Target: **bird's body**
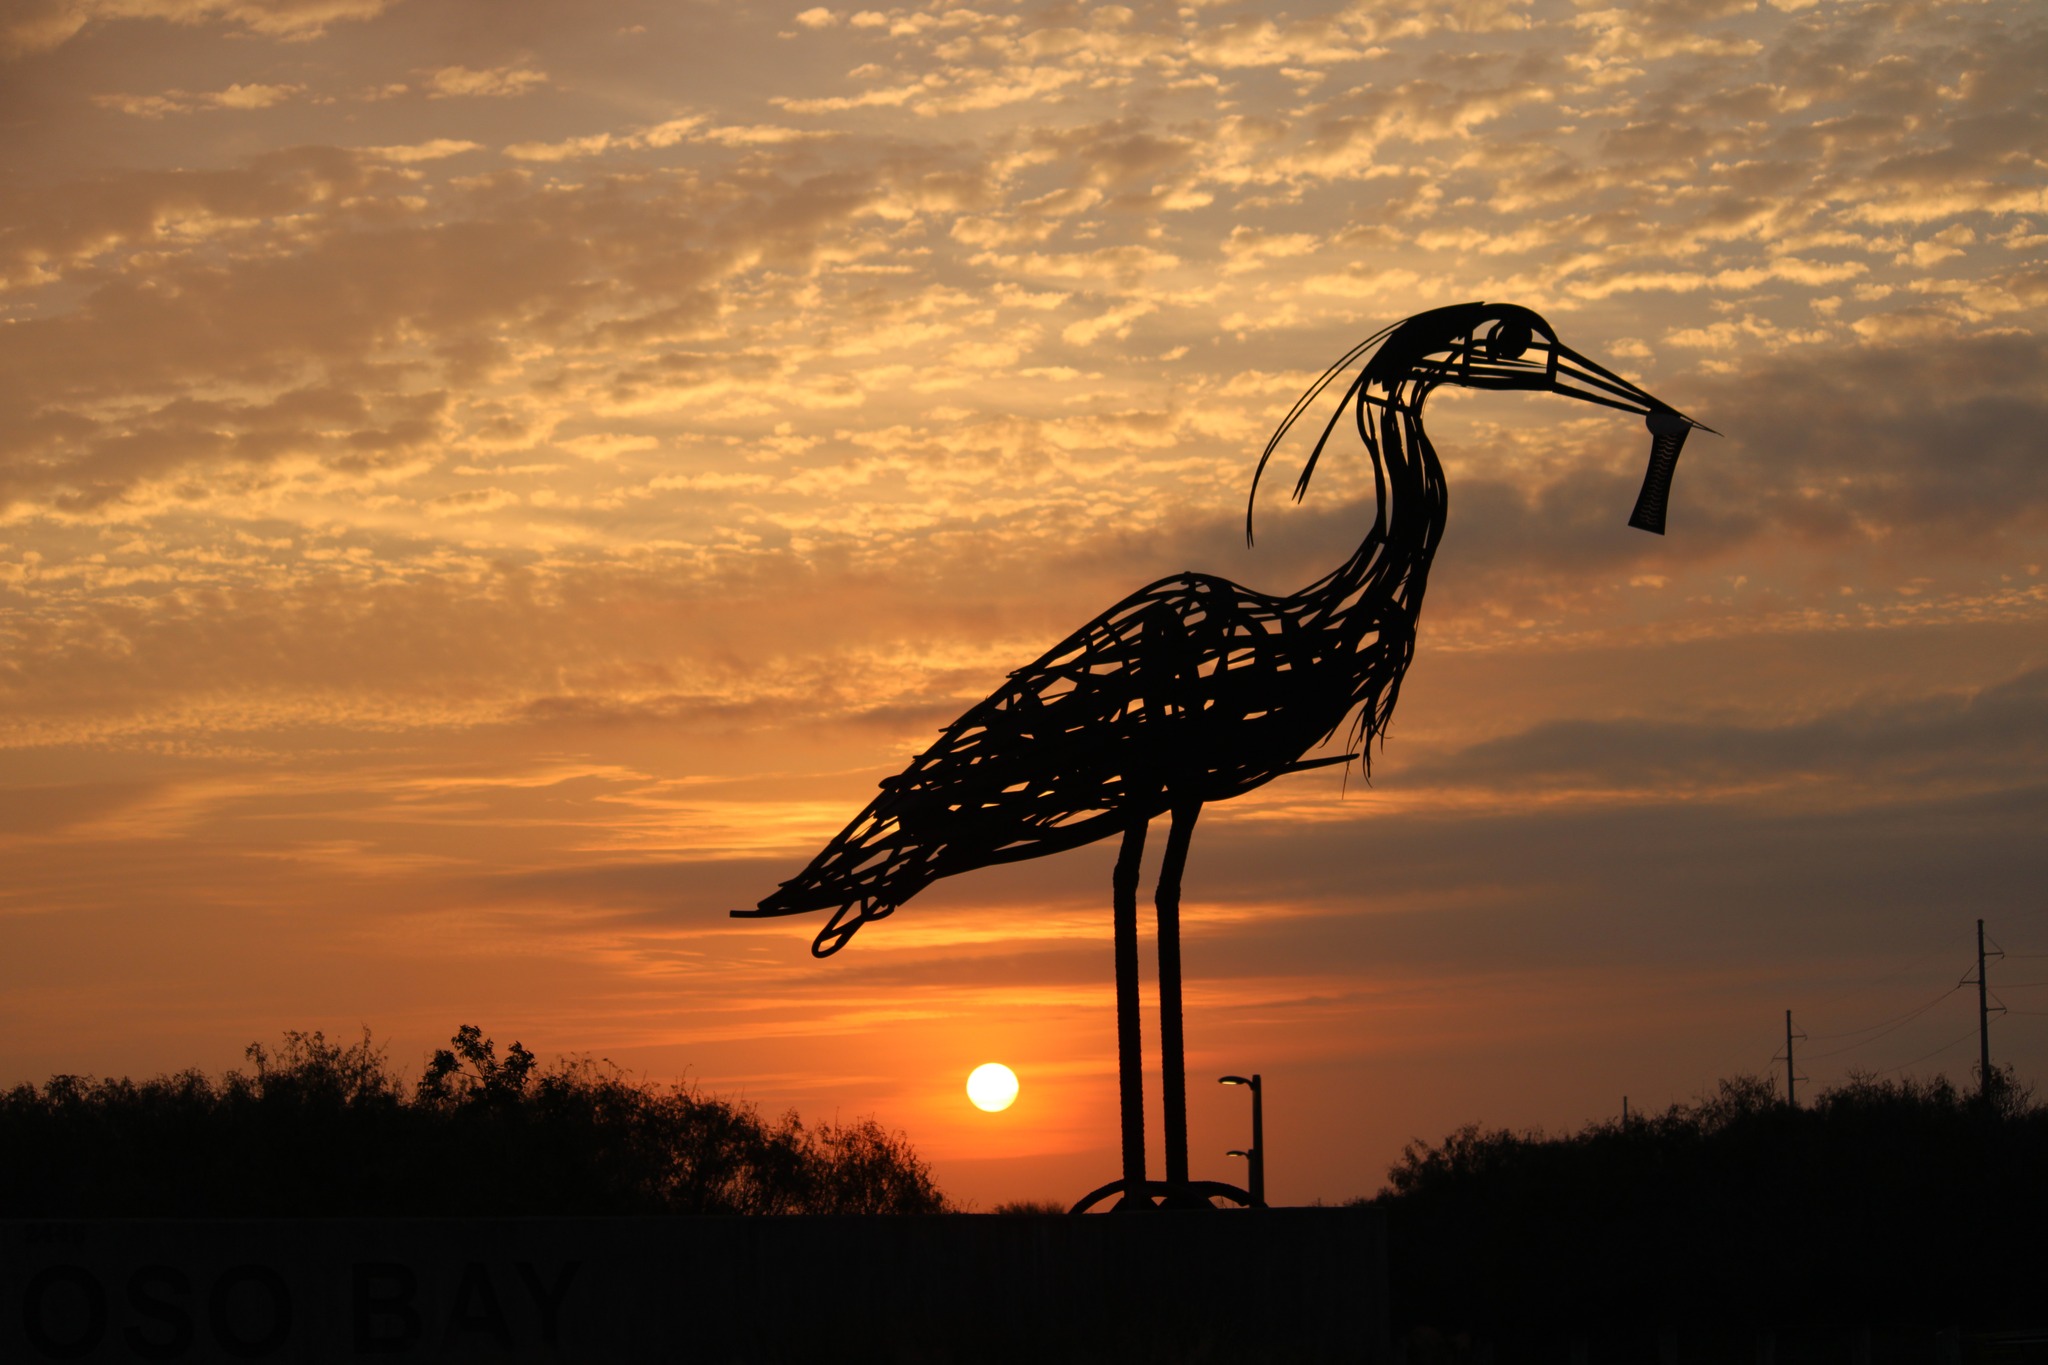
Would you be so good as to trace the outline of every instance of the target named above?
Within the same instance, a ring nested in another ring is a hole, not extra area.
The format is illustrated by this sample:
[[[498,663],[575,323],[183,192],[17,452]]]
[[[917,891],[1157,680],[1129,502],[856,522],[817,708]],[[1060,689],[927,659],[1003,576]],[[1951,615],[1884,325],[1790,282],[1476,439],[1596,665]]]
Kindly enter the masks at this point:
[[[1345,563],[1299,592],[1276,596],[1197,572],[1162,579],[1129,596],[1060,642],[951,724],[796,876],[742,917],[833,911],[812,945],[817,957],[837,952],[864,923],[885,917],[937,877],[1074,848],[1116,833],[1124,839],[1115,877],[1120,1060],[1124,1086],[1125,1177],[1090,1198],[1121,1188],[1132,1198],[1160,1182],[1145,1182],[1136,1015],[1135,891],[1145,827],[1162,812],[1175,817],[1158,893],[1170,1189],[1188,1194],[1179,1033],[1178,901],[1181,866],[1200,806],[1240,795],[1286,773],[1355,756],[1302,760],[1353,718],[1352,742],[1361,750],[1384,732],[1415,646],[1417,618],[1448,508],[1442,470],[1421,422],[1423,402],[1438,384],[1501,389],[1545,389],[1647,415],[1657,444],[1632,524],[1661,533],[1670,473],[1690,420],[1562,346],[1539,316],[1512,305],[1467,304],[1420,314],[1354,348],[1297,402],[1259,462],[1260,473],[1289,428],[1330,384],[1371,351],[1309,456],[1295,490],[1299,498],[1340,419],[1349,411],[1375,468],[1375,519]]]
[[[1002,687],[954,721],[803,870],[752,913],[766,915],[835,910],[813,947],[819,957],[835,952],[866,921],[881,919],[939,876],[1076,848],[1183,805],[1231,799],[1289,772],[1355,757],[1355,752],[1305,763],[1302,756],[1331,738],[1355,711],[1358,747],[1383,733],[1411,655],[1428,571],[1447,510],[1441,468],[1420,423],[1417,410],[1393,409],[1374,448],[1379,511],[1355,552],[1337,569],[1298,592],[1275,595],[1194,571],[1159,580],[1125,598],[1008,678]]]
[[[1132,595],[1008,678],[1001,688],[953,722],[794,879],[761,904],[768,913],[857,907],[819,935],[819,953],[826,956],[865,920],[881,918],[934,879],[979,867],[1064,851],[1122,831],[1135,819],[1151,819],[1177,802],[1228,800],[1298,767],[1297,758],[1329,737],[1361,701],[1380,700],[1376,717],[1389,711],[1413,639],[1410,604],[1343,598],[1332,584],[1316,595],[1267,595],[1214,576],[1189,573],[1163,579]],[[1386,681],[1384,700],[1359,696],[1359,683]],[[1260,684],[1275,676],[1295,683],[1279,696]]]

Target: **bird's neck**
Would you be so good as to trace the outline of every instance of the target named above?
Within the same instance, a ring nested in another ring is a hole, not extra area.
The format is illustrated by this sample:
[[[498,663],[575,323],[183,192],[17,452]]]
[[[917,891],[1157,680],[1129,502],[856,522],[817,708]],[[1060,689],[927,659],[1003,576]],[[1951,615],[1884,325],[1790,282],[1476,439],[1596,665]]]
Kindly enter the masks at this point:
[[[1339,642],[1329,661],[1343,676],[1343,710],[1331,719],[1333,728],[1356,709],[1352,740],[1362,748],[1385,730],[1414,647],[1416,626],[1431,562],[1445,526],[1447,503],[1443,472],[1421,422],[1421,406],[1428,390],[1399,383],[1367,386],[1358,408],[1361,430],[1374,463],[1377,493],[1374,523],[1346,562],[1298,595],[1310,599],[1309,615]]]
[[[1445,525],[1447,502],[1443,471],[1421,421],[1425,393],[1415,393],[1404,383],[1383,384],[1375,381],[1368,384],[1359,410],[1372,433],[1366,443],[1374,465],[1376,492],[1375,519],[1348,560],[1302,593],[1323,600],[1330,611],[1349,617],[1365,611],[1357,624],[1360,629],[1376,628],[1369,619],[1382,611],[1373,603],[1384,602],[1411,621],[1419,608],[1427,574]]]

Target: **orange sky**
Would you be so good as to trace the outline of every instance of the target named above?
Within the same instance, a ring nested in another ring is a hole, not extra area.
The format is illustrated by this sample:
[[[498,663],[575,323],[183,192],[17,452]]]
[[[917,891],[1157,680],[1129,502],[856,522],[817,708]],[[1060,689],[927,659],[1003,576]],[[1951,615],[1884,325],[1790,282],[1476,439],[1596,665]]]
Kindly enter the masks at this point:
[[[0,920],[0,1081],[233,1065],[246,1041],[371,1026],[409,1068],[459,1024],[819,1117],[871,1114],[907,1131],[956,1198],[1073,1197],[1117,1173],[1107,846],[941,882],[826,964],[807,955],[815,920],[728,921],[794,871],[940,726],[1062,635],[1147,580],[1192,568],[1283,591],[1335,564],[1366,524],[1364,462],[1339,451],[1300,508],[1263,494],[1258,548],[1242,544],[1242,506],[1257,448],[1307,380],[1365,334],[1424,307],[1484,297],[1540,308],[1568,343],[1726,433],[1689,443],[1666,539],[1625,528],[1647,447],[1637,421],[1550,399],[1442,394],[1429,413],[1452,501],[1413,669],[1370,785],[1332,770],[1289,778],[1204,816],[1189,871],[1185,946],[1195,1174],[1236,1179],[1247,1104],[1215,1074],[1264,1072],[1274,1197],[1335,1199],[1376,1189],[1403,1142],[1470,1121],[1561,1128],[1766,1068],[1790,1006],[1810,1033],[1814,1086],[1856,1067],[1968,1070],[1970,991],[1879,1039],[1821,1041],[1931,1000],[1969,968],[1976,916],[2014,953],[2048,953],[2048,605],[2047,26],[2031,3],[1365,3],[1274,12],[1226,4],[875,9],[487,0],[24,0],[0,13]],[[1995,1054],[2047,1078],[2048,959],[2010,958]],[[1023,1098],[998,1117],[966,1104],[966,1071],[993,1058],[1019,1070]]]

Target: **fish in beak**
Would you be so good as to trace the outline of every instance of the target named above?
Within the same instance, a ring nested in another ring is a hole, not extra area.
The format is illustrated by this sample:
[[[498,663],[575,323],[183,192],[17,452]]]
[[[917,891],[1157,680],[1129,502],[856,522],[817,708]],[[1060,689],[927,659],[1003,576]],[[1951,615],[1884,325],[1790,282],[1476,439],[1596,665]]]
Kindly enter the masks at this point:
[[[1628,525],[1657,535],[1665,534],[1667,509],[1676,464],[1688,433],[1695,428],[1718,433],[1560,343],[1550,347],[1550,385],[1554,391],[1579,400],[1644,414],[1652,440],[1648,468]]]

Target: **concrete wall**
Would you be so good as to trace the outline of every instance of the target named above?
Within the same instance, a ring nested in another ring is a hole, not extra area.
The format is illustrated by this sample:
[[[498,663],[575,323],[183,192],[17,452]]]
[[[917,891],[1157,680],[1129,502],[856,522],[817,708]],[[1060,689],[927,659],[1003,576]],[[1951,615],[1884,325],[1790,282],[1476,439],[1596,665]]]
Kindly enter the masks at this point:
[[[1357,1208],[1114,1215],[562,1220],[128,1220],[0,1222],[0,1360],[384,1360],[813,1362],[1383,1362],[1387,1328],[1385,1231],[1377,1213]]]

